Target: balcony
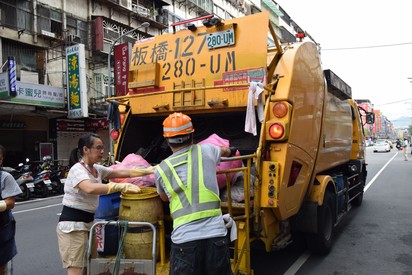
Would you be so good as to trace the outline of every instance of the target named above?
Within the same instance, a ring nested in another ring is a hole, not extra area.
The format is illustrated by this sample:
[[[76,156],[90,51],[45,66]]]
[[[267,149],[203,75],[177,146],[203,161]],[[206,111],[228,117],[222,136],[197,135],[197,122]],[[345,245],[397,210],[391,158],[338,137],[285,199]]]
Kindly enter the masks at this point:
[[[205,14],[203,13],[212,14],[213,12],[213,1],[211,0],[178,0],[175,2],[179,3],[179,6],[187,6],[190,12],[194,11],[198,14]]]

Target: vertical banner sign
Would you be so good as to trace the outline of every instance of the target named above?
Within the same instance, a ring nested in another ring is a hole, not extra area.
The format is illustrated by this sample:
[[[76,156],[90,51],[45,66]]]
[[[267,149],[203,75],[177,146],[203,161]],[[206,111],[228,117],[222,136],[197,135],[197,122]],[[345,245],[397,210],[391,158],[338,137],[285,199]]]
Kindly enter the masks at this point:
[[[67,82],[68,115],[68,118],[77,118],[88,117],[87,87],[86,83],[85,52],[85,48],[84,44],[77,44],[66,48]]]
[[[129,57],[129,48],[130,46],[128,42],[121,44],[114,47],[114,56],[115,64],[114,68],[115,78],[115,92],[116,96],[122,96],[128,94],[128,79]]]
[[[17,81],[16,72],[16,66],[15,59],[13,56],[9,56],[11,57],[8,57],[8,67],[9,81],[10,95],[11,97],[15,97],[17,93],[16,85]]]

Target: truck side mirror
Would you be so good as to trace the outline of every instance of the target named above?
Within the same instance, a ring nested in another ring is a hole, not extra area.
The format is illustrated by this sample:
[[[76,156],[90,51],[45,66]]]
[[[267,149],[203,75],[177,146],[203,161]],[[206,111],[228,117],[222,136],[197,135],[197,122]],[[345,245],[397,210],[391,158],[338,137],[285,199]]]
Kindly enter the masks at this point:
[[[369,124],[373,124],[375,121],[375,117],[374,113],[370,112],[367,112],[366,115],[366,123]]]

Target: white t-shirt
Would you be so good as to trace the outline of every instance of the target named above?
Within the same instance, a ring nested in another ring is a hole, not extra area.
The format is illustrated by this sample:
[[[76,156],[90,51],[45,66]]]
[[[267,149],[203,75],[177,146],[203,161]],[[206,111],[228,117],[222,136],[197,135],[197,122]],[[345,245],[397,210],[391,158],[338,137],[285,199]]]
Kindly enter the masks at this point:
[[[0,177],[1,185],[1,196],[3,200],[6,198],[15,196],[21,194],[22,192],[19,186],[13,176],[7,172],[3,171],[1,171],[1,179]]]
[[[83,181],[88,179],[93,183],[101,183],[103,179],[107,178],[112,171],[112,168],[94,164],[94,167],[98,174],[95,178],[82,163],[75,163],[70,170],[67,177],[64,189],[65,193],[63,197],[63,205],[73,208],[82,210],[90,213],[94,213],[98,206],[99,195],[85,193],[79,189],[78,184]],[[59,229],[67,233],[73,231],[89,230],[94,222],[88,223],[67,221],[63,221],[58,224]]]

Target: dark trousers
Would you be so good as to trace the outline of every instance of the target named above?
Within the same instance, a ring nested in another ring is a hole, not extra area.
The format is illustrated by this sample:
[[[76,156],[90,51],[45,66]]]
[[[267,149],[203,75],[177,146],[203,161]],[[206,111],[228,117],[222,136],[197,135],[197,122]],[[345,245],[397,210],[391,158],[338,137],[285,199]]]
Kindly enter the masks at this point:
[[[231,270],[229,247],[229,241],[227,237],[218,237],[214,238],[206,239],[177,244],[172,243],[171,246],[170,275],[229,275],[233,274]]]

